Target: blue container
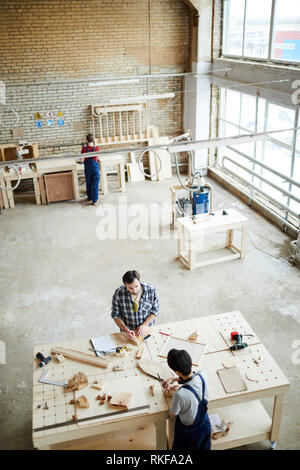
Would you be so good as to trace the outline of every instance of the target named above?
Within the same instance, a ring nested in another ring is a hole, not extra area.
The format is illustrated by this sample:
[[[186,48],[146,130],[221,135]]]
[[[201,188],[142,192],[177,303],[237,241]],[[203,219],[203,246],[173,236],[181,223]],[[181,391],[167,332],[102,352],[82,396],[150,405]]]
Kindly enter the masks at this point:
[[[210,191],[206,189],[202,192],[200,191],[192,193],[192,207],[193,215],[204,214],[209,212],[210,204]]]

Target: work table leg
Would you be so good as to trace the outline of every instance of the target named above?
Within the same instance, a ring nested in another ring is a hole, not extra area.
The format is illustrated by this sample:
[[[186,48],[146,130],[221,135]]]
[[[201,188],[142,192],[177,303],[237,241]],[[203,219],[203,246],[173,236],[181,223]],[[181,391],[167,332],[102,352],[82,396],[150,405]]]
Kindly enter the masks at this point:
[[[241,259],[244,258],[245,254],[246,244],[246,238],[247,228],[245,227],[242,228],[241,246],[241,255],[240,257]]]
[[[165,418],[154,422],[156,423],[155,424],[156,430],[156,450],[166,450],[167,448],[167,441],[166,424],[166,420]]]
[[[283,408],[283,395],[276,395],[274,399],[272,422],[271,435],[270,440],[272,443],[278,441],[279,437],[281,420],[282,416]]]

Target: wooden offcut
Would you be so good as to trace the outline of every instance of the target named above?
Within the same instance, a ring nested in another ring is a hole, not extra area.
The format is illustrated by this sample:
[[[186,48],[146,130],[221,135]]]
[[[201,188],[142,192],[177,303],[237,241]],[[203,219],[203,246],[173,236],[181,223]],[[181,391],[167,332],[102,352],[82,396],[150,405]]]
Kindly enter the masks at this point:
[[[69,349],[59,348],[53,348],[51,351],[52,354],[61,354],[65,357],[69,359],[97,366],[104,368],[108,368],[109,362],[107,359],[103,358],[96,357],[89,354],[83,353],[82,352]]]
[[[142,359],[137,362],[137,363],[140,368],[147,374],[150,375],[158,380],[159,380],[159,376],[161,379],[165,379],[172,376],[173,374],[171,370],[166,364],[146,359]]]
[[[220,379],[224,389],[226,393],[232,393],[246,391],[247,387],[244,381],[238,368],[237,367],[234,367],[230,368],[217,370],[217,373]]]
[[[120,392],[114,395],[113,395],[110,401],[111,406],[112,405],[126,407],[124,408],[128,409],[131,401],[133,397],[133,395],[132,393]]]

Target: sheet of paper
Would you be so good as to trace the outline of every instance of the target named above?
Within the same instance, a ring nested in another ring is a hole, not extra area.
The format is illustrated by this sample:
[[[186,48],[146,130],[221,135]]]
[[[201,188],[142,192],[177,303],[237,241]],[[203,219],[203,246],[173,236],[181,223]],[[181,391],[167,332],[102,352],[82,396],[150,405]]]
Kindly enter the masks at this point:
[[[116,346],[112,340],[110,335],[105,335],[95,338],[91,338],[91,341],[94,348],[100,351],[110,351],[114,348],[116,347]],[[96,352],[97,356],[101,356],[103,355],[99,352]]]

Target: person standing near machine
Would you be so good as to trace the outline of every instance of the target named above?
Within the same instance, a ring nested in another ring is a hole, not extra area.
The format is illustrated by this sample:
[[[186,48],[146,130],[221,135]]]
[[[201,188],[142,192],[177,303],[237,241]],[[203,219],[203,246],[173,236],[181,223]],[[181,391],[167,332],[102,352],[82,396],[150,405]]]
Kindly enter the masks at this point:
[[[98,160],[97,156],[81,159],[81,162],[84,162],[84,167],[86,184],[87,200],[89,204],[96,205],[98,201],[99,184],[100,178],[100,173]],[[93,134],[88,134],[86,137],[87,145],[83,146],[81,153],[82,154],[101,150],[97,146],[96,148]]]

